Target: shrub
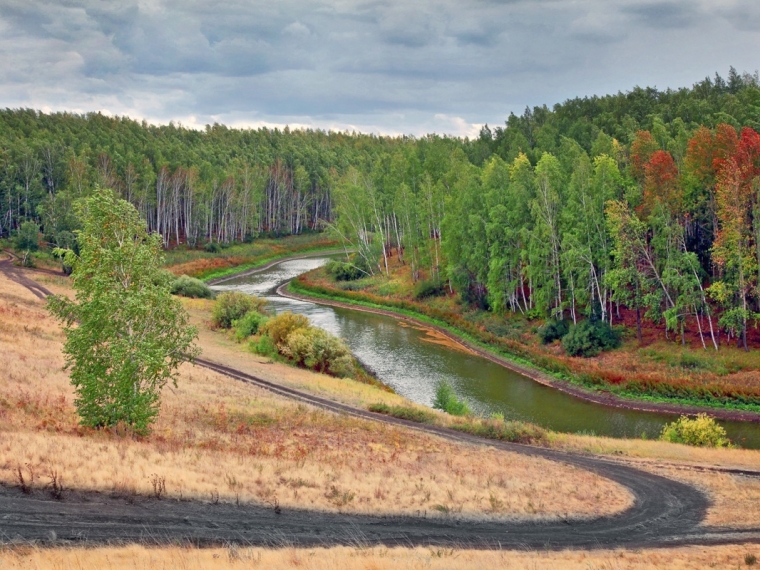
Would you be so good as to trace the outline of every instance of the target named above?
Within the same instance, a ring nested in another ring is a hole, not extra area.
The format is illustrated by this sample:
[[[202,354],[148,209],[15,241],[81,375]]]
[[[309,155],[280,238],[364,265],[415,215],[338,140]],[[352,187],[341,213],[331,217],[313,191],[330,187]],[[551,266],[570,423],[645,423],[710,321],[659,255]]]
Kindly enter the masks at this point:
[[[266,317],[257,311],[249,311],[241,318],[233,322],[233,327],[235,330],[235,337],[238,342],[240,342],[256,334],[259,330],[262,324],[266,323]]]
[[[570,327],[569,331],[562,339],[562,345],[567,355],[587,357],[594,356],[605,350],[615,348],[620,345],[620,338],[618,332],[613,329],[608,323],[599,321],[586,320]]]
[[[433,423],[435,417],[429,412],[416,408],[401,406],[392,406],[382,403],[377,403],[369,405],[368,410],[372,412],[387,415],[398,418],[419,423]]]
[[[309,327],[309,321],[305,316],[292,313],[288,311],[280,314],[268,320],[260,329],[261,334],[269,337],[280,352],[287,344],[287,339],[291,333],[298,329],[304,329]]]
[[[665,426],[662,431],[660,439],[664,441],[704,447],[727,447],[730,443],[726,435],[726,430],[706,414],[700,414],[692,419],[686,416],[682,416],[677,420]]]
[[[413,297],[418,300],[430,297],[441,295],[444,291],[444,287],[443,283],[437,280],[421,280],[414,286]]]
[[[459,416],[469,415],[471,412],[466,402],[457,398],[451,386],[445,382],[440,382],[436,390],[436,395],[433,404],[433,408],[444,411],[450,415]]]
[[[204,245],[204,250],[209,253],[219,253],[222,249],[219,243],[215,242],[209,242]]]
[[[261,335],[252,339],[249,345],[250,350],[256,354],[271,358],[277,357],[279,353],[276,346],[270,337],[263,335]]]
[[[326,266],[326,272],[337,281],[351,281],[359,279],[367,275],[368,273],[361,266],[353,263],[331,260]]]
[[[260,298],[235,291],[223,293],[217,297],[212,314],[212,323],[217,327],[230,329],[233,322],[241,318],[250,311],[255,311],[259,312],[267,302]]]
[[[538,335],[543,344],[548,344],[556,340],[560,340],[567,335],[570,329],[568,321],[564,320],[548,320],[538,331]]]
[[[190,277],[186,275],[182,275],[173,282],[171,289],[172,294],[190,298],[203,298],[205,299],[212,298],[213,293],[209,287],[202,281],[198,279]]]
[[[39,237],[40,229],[38,225],[30,221],[22,223],[17,231],[15,242],[18,249],[31,252],[39,250]]]
[[[259,329],[262,337],[268,338],[269,345],[264,341],[258,341],[259,345],[252,347],[255,352],[262,354],[274,347],[276,352],[298,364],[310,369],[340,377],[349,377],[354,375],[356,371],[355,363],[350,350],[341,339],[317,327],[310,326],[306,316],[286,312],[266,321]]]
[[[355,372],[353,360],[349,349],[342,340],[322,329],[315,327],[299,328],[288,335],[285,345],[279,350],[282,354],[290,358],[295,362],[310,369],[342,377],[350,376]]]

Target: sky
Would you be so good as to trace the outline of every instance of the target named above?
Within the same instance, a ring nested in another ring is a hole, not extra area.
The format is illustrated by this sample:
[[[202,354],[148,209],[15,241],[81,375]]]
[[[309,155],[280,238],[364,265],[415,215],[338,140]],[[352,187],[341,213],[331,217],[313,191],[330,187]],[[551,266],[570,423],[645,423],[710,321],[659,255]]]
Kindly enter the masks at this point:
[[[0,0],[0,108],[33,108],[45,111],[101,112],[161,123],[173,122],[197,128],[216,122],[238,127],[284,126],[414,135],[434,133],[473,137],[484,123],[501,126],[511,112],[521,114],[526,106],[551,105],[574,97],[631,90],[635,85],[679,88],[720,72],[725,78],[731,65],[741,72],[760,68],[760,3],[756,0],[379,0],[373,1],[259,0],[59,0]]]

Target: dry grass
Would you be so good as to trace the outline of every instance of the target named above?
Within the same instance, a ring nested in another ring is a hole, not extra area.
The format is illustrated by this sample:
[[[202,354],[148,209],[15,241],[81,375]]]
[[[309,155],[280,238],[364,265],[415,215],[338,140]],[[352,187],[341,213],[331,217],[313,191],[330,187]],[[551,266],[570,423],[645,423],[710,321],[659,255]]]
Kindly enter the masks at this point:
[[[592,437],[555,433],[550,436],[554,446],[569,450],[617,456],[643,469],[694,485],[707,493],[711,500],[705,525],[724,525],[738,527],[757,527],[760,523],[760,478],[716,472],[704,468],[713,466],[760,471],[760,450],[702,448],[657,441]]]
[[[677,480],[683,481],[704,491],[710,497],[711,502],[704,524],[708,526],[723,526],[757,528],[760,524],[760,478],[716,472],[707,472],[676,466],[658,466],[649,464],[641,466],[646,470]]]
[[[416,432],[319,411],[278,398],[266,392],[188,364],[181,368],[178,388],[167,388],[153,434],[144,438],[80,428],[73,406],[73,393],[62,367],[60,330],[38,300],[21,287],[0,277],[0,352],[4,357],[0,381],[0,482],[16,485],[18,468],[38,488],[48,483],[47,473],[54,471],[63,476],[65,487],[106,491],[129,499],[136,494],[154,494],[157,481],[164,481],[166,496],[261,503],[363,513],[413,513],[427,511],[429,516],[454,516],[466,519],[588,517],[620,511],[630,505],[631,498],[624,489],[595,475],[565,465],[485,448],[454,444]],[[372,392],[372,401],[385,392],[358,383],[319,376],[278,364],[265,364],[234,346],[225,349],[223,335],[216,335],[220,357],[233,353],[281,382],[286,375],[292,384],[311,382],[326,386],[325,391],[356,390],[359,395]]]
[[[322,570],[375,570],[418,569],[442,570],[446,569],[479,570],[483,568],[549,570],[560,568],[570,570],[646,570],[650,569],[689,570],[696,568],[736,569],[745,567],[745,555],[750,554],[760,555],[759,545],[746,545],[705,547],[697,546],[668,549],[583,551],[569,550],[556,552],[538,551],[485,551],[433,548],[355,548],[347,547],[304,549],[287,548],[271,549],[232,547],[201,550],[181,547],[153,548],[137,546],[84,549],[45,549],[23,546],[0,551],[0,566],[9,569],[50,570],[87,570],[94,568],[107,570],[176,569],[189,570],[211,568],[222,570],[248,568]]]
[[[617,456],[640,460],[676,462],[692,465],[715,465],[728,468],[746,468],[760,471],[760,450],[695,447],[661,441],[638,439],[623,439],[595,436],[591,437],[573,434],[551,433],[549,437],[551,446],[573,451],[596,454]]]

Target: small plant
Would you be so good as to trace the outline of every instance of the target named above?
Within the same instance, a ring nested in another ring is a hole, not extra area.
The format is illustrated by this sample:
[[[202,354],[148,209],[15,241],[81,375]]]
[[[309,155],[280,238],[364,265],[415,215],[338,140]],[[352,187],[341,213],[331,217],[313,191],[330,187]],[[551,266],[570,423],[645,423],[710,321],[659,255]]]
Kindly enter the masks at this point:
[[[55,500],[62,500],[63,496],[64,489],[63,482],[63,477],[58,471],[51,468],[47,476],[51,479],[49,486],[51,495]]]
[[[219,253],[222,249],[219,243],[215,242],[209,242],[204,245],[204,251],[208,252],[209,253]]]
[[[440,382],[436,390],[435,398],[433,404],[433,408],[443,411],[454,416],[465,416],[471,413],[470,409],[466,402],[457,398],[451,386],[446,382]]]
[[[253,339],[252,339],[248,346],[251,351],[255,354],[271,358],[276,358],[279,354],[277,348],[272,340],[269,336],[262,335]]]
[[[326,266],[326,272],[337,281],[354,281],[370,274],[359,264],[357,264],[332,260]]]
[[[34,486],[35,476],[36,475],[33,466],[30,464],[26,464],[26,469],[28,473],[28,479],[24,476],[23,469],[21,465],[17,465],[16,474],[16,478],[22,493],[26,494],[30,494]]]
[[[231,292],[225,292],[217,297],[212,313],[212,322],[214,326],[227,329],[231,328],[233,322],[241,318],[247,313],[251,311],[261,312],[266,302],[265,300],[239,292],[235,291]]]
[[[400,406],[389,406],[383,403],[377,403],[369,405],[368,410],[372,412],[383,414],[402,419],[420,423],[432,423],[434,419],[434,415],[422,409]]]
[[[499,512],[504,509],[504,504],[502,500],[501,500],[492,493],[489,493],[489,500],[491,512],[495,513]]]
[[[213,292],[203,281],[186,275],[182,275],[175,280],[171,287],[171,293],[175,295],[191,298],[201,298],[208,299],[213,297]]]
[[[677,420],[665,426],[662,431],[660,439],[664,441],[704,447],[728,447],[730,442],[726,435],[726,430],[706,414],[699,414],[693,419],[683,415]]]
[[[153,495],[155,498],[160,500],[166,493],[166,480],[164,476],[160,476],[156,474],[152,474],[149,479],[151,483],[153,490]]]
[[[239,343],[256,334],[261,326],[266,322],[267,318],[257,311],[248,311],[243,317],[233,322],[233,327],[235,331],[235,338]]]
[[[757,563],[757,559],[756,555],[750,553],[746,553],[744,558],[745,564],[748,566],[753,566]]]
[[[431,297],[443,294],[445,290],[444,284],[437,280],[420,280],[414,288],[413,295],[414,299],[420,300]]]
[[[543,344],[548,344],[556,340],[559,340],[569,333],[570,327],[567,321],[563,319],[564,320],[548,320],[538,331],[538,335]]]
[[[590,320],[590,319],[571,326],[569,331],[562,339],[562,344],[563,348],[568,355],[573,356],[591,357],[596,355],[605,350],[616,348],[620,345],[620,334],[606,322]]]
[[[338,507],[343,507],[352,502],[355,497],[355,493],[348,491],[340,491],[336,486],[332,485],[330,491],[325,494],[325,498],[326,498],[331,502]]]

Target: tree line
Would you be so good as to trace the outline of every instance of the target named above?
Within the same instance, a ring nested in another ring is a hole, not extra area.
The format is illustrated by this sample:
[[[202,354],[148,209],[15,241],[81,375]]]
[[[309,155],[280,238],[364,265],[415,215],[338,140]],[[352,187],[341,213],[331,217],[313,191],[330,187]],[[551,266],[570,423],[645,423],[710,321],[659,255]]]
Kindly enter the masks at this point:
[[[756,323],[760,307],[760,180],[759,175],[760,88],[757,74],[738,74],[732,67],[726,80],[717,75],[679,91],[639,88],[609,96],[576,99],[510,116],[501,128],[484,127],[474,140],[449,137],[387,137],[313,130],[231,129],[215,124],[200,132],[173,124],[160,126],[100,115],[45,114],[27,110],[0,111],[0,236],[14,235],[24,221],[39,224],[46,241],[66,247],[77,224],[70,204],[97,186],[113,188],[137,208],[150,230],[162,234],[164,247],[247,240],[264,233],[282,235],[329,227],[358,251],[354,263],[360,274],[388,273],[392,256],[410,267],[413,278],[440,282],[474,306],[497,311],[576,321],[587,317],[615,324],[631,310],[641,331],[641,319],[650,319],[684,341],[684,329],[696,329],[704,345],[716,347],[727,336],[746,346],[748,328]]]
[[[760,320],[760,139],[757,133],[760,103],[757,75],[739,75],[733,69],[727,82],[718,76],[679,92],[642,90],[610,97],[570,101],[550,111],[545,108],[529,110],[521,117],[511,116],[502,130],[484,128],[479,139],[464,142],[425,138],[381,156],[368,173],[348,171],[334,190],[338,215],[334,227],[358,252],[358,265],[366,274],[387,273],[390,255],[409,265],[414,279],[442,280],[468,304],[484,309],[576,322],[584,317],[612,324],[623,322],[626,310],[634,313],[640,339],[643,319],[649,319],[685,343],[687,328],[697,334],[703,346],[716,348],[728,338],[747,348],[747,330]],[[623,115],[612,121],[610,109]]]

